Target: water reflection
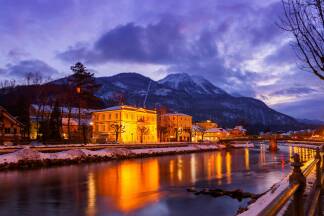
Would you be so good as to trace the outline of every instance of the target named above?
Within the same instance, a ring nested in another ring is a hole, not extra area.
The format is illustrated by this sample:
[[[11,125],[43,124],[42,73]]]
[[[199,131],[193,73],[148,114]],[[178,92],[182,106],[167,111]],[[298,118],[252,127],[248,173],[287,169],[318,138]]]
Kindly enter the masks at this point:
[[[149,159],[138,162],[139,161],[124,161],[117,165],[119,166],[108,167],[97,174],[97,178],[98,180],[97,184],[97,188],[99,195],[111,197],[113,198],[114,207],[119,210],[123,212],[128,212],[138,208],[142,207],[148,203],[158,200],[159,196],[157,192],[159,188],[159,167],[157,159]]]
[[[289,154],[290,162],[293,162],[293,156],[295,153],[299,154],[300,158],[302,162],[305,162],[315,157],[316,151],[313,149],[307,149],[299,147],[293,146],[289,146]]]
[[[87,184],[88,188],[88,192],[87,209],[87,215],[90,216],[94,216],[96,213],[96,191],[95,180],[93,172],[90,172],[88,175],[88,182]]]
[[[200,153],[112,162],[81,166],[64,167],[23,172],[16,172],[0,173],[0,184],[4,193],[0,193],[0,215],[37,215],[38,211],[45,215],[85,215],[89,216],[100,215],[144,215],[146,210],[155,210],[154,214],[151,212],[146,215],[160,215],[161,205],[168,212],[177,212],[177,215],[188,215],[207,214],[211,211],[216,212],[222,212],[222,215],[234,215],[240,203],[229,198],[195,197],[186,192],[185,188],[192,186],[201,187],[213,187],[231,189],[240,188],[247,191],[259,193],[264,191],[289,173],[290,169],[288,162],[294,153],[299,153],[304,161],[314,156],[315,151],[292,147],[282,149],[277,153],[269,153],[266,146],[261,145],[259,149],[241,149]]]

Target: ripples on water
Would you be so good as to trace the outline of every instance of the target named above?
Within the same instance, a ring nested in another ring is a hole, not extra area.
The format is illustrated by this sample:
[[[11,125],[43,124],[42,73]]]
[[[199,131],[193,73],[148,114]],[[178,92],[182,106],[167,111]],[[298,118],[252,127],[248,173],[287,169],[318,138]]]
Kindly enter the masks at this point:
[[[248,200],[238,201],[228,197],[221,197],[215,198],[207,196],[196,196],[190,193],[186,192],[186,188],[193,186],[199,188],[208,187],[212,188],[235,189],[239,188],[250,192],[259,193],[263,192],[290,172],[290,157],[294,152],[298,152],[303,160],[307,160],[315,153],[311,150],[299,148],[281,147],[280,153],[268,153],[264,145],[256,149],[238,149],[227,151],[219,151],[129,160],[108,162],[88,165],[79,165],[27,171],[13,171],[0,173],[0,215],[40,215],[45,216],[50,215],[84,215],[88,216],[101,215],[152,215],[156,216],[169,215],[232,215],[236,213],[238,207],[246,204]]]

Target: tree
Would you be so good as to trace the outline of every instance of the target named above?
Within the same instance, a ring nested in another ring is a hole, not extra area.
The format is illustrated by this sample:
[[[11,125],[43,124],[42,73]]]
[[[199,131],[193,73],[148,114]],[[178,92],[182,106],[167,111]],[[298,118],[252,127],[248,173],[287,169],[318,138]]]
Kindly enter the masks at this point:
[[[144,139],[144,135],[147,135],[149,132],[149,128],[146,126],[144,117],[143,117],[139,119],[138,118],[137,126],[138,124],[137,129],[138,130],[140,137],[140,143],[143,143]]]
[[[186,133],[189,134],[189,142],[193,141],[192,140],[192,129],[190,127],[186,127],[182,130]]]
[[[176,136],[176,141],[179,142],[180,140],[179,139],[183,132],[183,129],[181,128],[174,128]]]
[[[61,111],[60,109],[58,100],[57,99],[54,105],[53,109],[50,116],[49,123],[49,138],[53,140],[57,141],[61,140],[61,132],[62,122]]]
[[[69,84],[73,86],[78,94],[83,97],[92,96],[93,96],[96,91],[100,88],[100,85],[96,83],[94,76],[94,73],[89,72],[83,64],[79,62],[78,61],[75,65],[71,66],[71,69],[73,73],[71,77],[69,79]]]
[[[143,143],[144,137],[145,134],[146,136],[149,132],[149,128],[147,128],[147,127],[143,125],[139,125],[137,128],[138,131],[140,136],[140,143]]]
[[[63,86],[65,92],[62,98],[62,100],[63,104],[67,111],[66,116],[65,116],[67,119],[67,130],[68,140],[71,141],[72,134],[71,131],[71,121],[73,113],[72,112],[77,100],[78,100],[78,96],[75,90],[70,86],[66,84]]]
[[[193,129],[196,136],[197,133],[197,135],[200,134],[201,135],[201,139],[202,143],[204,140],[204,136],[206,133],[207,129],[199,126],[198,126]]]
[[[83,64],[79,62],[78,61],[75,65],[71,66],[71,69],[73,73],[71,77],[70,77],[68,81],[69,83],[75,90],[78,95],[78,125],[80,137],[82,132],[81,127],[81,107],[87,106],[87,102],[89,98],[93,97],[95,92],[101,87],[97,84],[94,77],[94,73],[89,72]]]
[[[4,117],[3,112],[4,112],[2,108],[0,106],[0,136],[1,134],[0,139],[0,145],[3,145],[4,137]]]
[[[289,32],[294,36],[295,42],[293,46],[296,52],[297,56],[302,63],[302,67],[307,70],[311,70],[314,74],[322,80],[324,80],[324,4],[323,0],[282,0],[282,3],[284,11],[284,15],[281,19],[280,27],[285,30]]]
[[[121,123],[115,122],[110,126],[114,129],[113,130],[115,135],[115,142],[118,143],[118,141],[119,135],[125,132],[125,126],[120,124]]]

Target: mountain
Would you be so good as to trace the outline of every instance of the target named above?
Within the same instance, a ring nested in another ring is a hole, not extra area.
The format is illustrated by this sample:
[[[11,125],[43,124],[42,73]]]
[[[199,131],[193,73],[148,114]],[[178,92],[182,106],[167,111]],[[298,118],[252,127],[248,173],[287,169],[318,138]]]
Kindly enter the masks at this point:
[[[303,125],[291,117],[273,110],[261,101],[256,99],[245,97],[235,97],[227,93],[223,90],[213,85],[212,83],[200,76],[191,76],[185,73],[175,74],[171,74],[159,81],[154,81],[149,78],[136,73],[121,73],[113,76],[96,78],[97,82],[102,85],[101,89],[97,92],[97,96],[104,98],[111,97],[115,94],[122,94],[127,99],[127,103],[136,106],[143,106],[144,101],[149,85],[150,85],[149,91],[145,107],[154,108],[162,106],[168,107],[171,111],[182,112],[192,115],[194,121],[210,119],[214,120],[223,127],[232,127],[238,124],[242,124],[254,131],[255,130],[276,130],[297,129]]]
[[[180,73],[176,74],[171,74],[166,77],[158,82],[171,88],[183,91],[187,93],[187,94],[196,95],[226,95],[227,93],[221,89],[216,87],[210,82],[201,76],[189,76],[188,74],[184,73]]]
[[[171,111],[178,112],[182,112],[193,116],[193,121],[198,121],[210,119],[216,122],[222,127],[226,128],[241,125],[245,126],[250,132],[265,131],[293,130],[306,128],[307,124],[298,121],[291,117],[273,110],[261,101],[253,98],[237,96],[233,96],[221,89],[217,87],[207,80],[200,76],[191,76],[185,73],[177,74],[171,74],[158,82],[137,73],[121,73],[116,75],[107,77],[97,77],[96,82],[101,85],[100,89],[96,92],[96,96],[87,102],[88,106],[94,107],[103,107],[112,105],[122,97],[126,104],[143,107],[146,95],[147,97],[145,107],[154,109],[155,108],[166,107]],[[15,102],[9,98],[25,98],[32,103],[36,103],[40,86],[18,86],[9,94],[0,94],[0,104],[7,104],[7,106],[15,107]],[[67,77],[42,85],[42,94],[47,94],[47,98],[55,98],[55,95],[62,96],[65,90],[61,85],[67,83],[68,77]],[[8,104],[9,101],[14,103]]]
[[[324,121],[309,119],[296,119],[300,122],[306,124],[318,126],[324,126]]]

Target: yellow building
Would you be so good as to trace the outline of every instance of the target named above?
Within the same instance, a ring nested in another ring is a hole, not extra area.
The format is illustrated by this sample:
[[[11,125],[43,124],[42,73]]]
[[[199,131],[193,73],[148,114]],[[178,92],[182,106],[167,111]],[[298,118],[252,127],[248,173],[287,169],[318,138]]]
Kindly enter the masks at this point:
[[[97,110],[92,113],[93,135],[93,141],[98,143],[107,142],[130,143],[152,143],[157,142],[157,114],[155,110],[152,110],[130,106],[122,105],[124,106],[116,106],[101,110]]]
[[[159,131],[160,139],[162,142],[175,141],[186,142],[191,141],[192,120],[192,116],[181,113],[168,113],[160,116],[160,120]]]
[[[223,138],[229,136],[229,132],[222,128],[219,128],[217,123],[210,121],[212,120],[208,120],[206,121],[200,122],[196,122],[192,130],[192,141],[195,142],[202,142],[206,141],[210,142],[217,141],[221,138]]]
[[[7,145],[18,144],[20,140],[21,142],[22,136],[23,124],[21,123],[7,111],[7,110],[0,106],[0,145]]]

